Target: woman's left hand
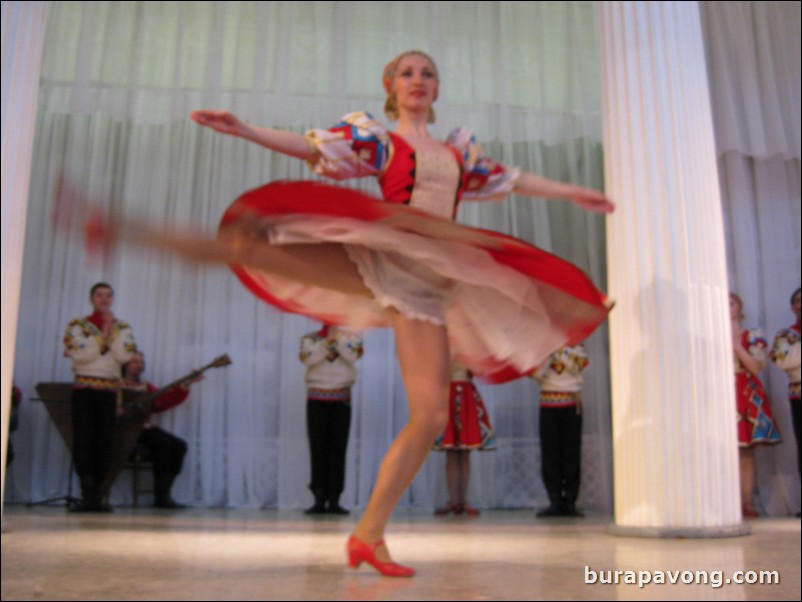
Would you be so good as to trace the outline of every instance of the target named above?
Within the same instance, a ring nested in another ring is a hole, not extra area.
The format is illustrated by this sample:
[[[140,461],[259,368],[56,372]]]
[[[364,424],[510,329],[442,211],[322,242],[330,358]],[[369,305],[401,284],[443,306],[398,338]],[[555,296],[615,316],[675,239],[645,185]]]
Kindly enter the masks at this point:
[[[615,204],[602,193],[595,190],[584,188],[577,188],[569,197],[572,202],[582,208],[597,213],[612,213],[615,209]]]

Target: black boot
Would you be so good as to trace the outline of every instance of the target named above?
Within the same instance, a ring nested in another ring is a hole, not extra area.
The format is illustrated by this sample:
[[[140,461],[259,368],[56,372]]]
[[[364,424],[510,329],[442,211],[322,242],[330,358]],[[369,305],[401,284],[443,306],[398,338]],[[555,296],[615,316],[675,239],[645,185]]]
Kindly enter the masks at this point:
[[[565,500],[561,508],[561,515],[571,517],[585,517],[584,513],[576,508],[575,502],[570,502]]]
[[[154,503],[152,507],[166,509],[183,509],[187,506],[180,503],[173,499],[170,492],[173,482],[177,475],[160,475],[154,477]]]
[[[314,496],[315,500],[314,505],[306,509],[304,513],[308,515],[317,514],[325,514],[326,512],[325,497],[322,491],[313,489],[312,492]]]
[[[537,512],[535,516],[542,517],[562,516],[562,497],[559,491],[548,491],[550,503],[548,507]]]
[[[349,510],[339,505],[339,494],[337,495],[329,496],[327,502],[326,512],[330,514],[345,515],[351,514]]]
[[[112,510],[110,506],[102,500],[99,488],[99,480],[93,476],[89,475],[85,475],[80,477],[81,488],[82,492],[82,499],[76,503],[68,507],[68,511],[78,513],[101,512],[111,512]]]
[[[78,513],[89,512],[93,512],[92,501],[96,496],[97,484],[93,476],[80,476],[81,494],[81,499],[73,503],[68,506],[68,511]]]
[[[550,505],[544,509],[537,512],[535,516],[542,517],[547,517],[560,516],[563,514],[559,506]]]
[[[72,513],[84,513],[97,512],[98,508],[96,504],[87,499],[83,497],[79,500],[73,501],[67,506],[67,510]]]

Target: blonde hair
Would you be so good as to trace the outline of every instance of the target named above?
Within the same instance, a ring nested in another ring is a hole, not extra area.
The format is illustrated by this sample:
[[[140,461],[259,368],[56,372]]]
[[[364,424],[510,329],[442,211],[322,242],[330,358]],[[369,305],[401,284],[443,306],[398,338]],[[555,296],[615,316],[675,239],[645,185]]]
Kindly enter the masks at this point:
[[[384,111],[389,120],[393,121],[397,120],[399,116],[396,95],[392,92],[392,82],[395,76],[398,66],[403,58],[407,56],[414,55],[422,56],[430,63],[434,71],[435,80],[439,87],[439,75],[436,64],[428,54],[419,50],[412,50],[403,52],[390,61],[384,68],[382,80],[385,91],[387,95],[384,107]],[[427,123],[434,123],[436,119],[436,115],[433,108],[430,107],[429,113],[427,119]],[[437,99],[437,90],[435,90],[435,99]]]

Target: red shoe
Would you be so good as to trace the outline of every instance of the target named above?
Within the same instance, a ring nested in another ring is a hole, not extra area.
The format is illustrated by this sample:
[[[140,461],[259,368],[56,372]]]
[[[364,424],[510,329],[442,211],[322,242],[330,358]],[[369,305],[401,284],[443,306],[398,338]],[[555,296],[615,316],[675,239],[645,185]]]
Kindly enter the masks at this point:
[[[750,504],[742,504],[742,513],[745,518],[754,518],[759,517],[758,511]]]
[[[462,505],[462,510],[466,515],[471,517],[475,517],[480,515],[480,511],[466,503]]]
[[[358,568],[362,562],[366,562],[374,567],[381,575],[391,577],[411,577],[415,574],[415,570],[410,567],[406,567],[393,562],[382,562],[377,559],[375,555],[375,549],[384,543],[382,539],[372,544],[367,544],[358,539],[354,536],[350,536],[347,544],[348,564],[353,568]]]
[[[434,514],[436,516],[444,516],[450,513],[457,515],[461,514],[463,511],[463,506],[459,504],[449,503],[448,505],[440,508],[435,509]]]

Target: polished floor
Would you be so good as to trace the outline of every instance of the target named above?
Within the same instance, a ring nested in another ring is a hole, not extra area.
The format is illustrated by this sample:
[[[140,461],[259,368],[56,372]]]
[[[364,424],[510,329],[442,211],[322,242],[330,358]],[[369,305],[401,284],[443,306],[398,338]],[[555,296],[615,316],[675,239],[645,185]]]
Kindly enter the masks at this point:
[[[355,571],[344,566],[344,544],[355,518],[349,517],[306,518],[301,512],[266,510],[230,510],[192,509],[172,512],[147,509],[118,509],[111,515],[72,515],[57,507],[5,507],[2,541],[2,600],[687,600],[800,600],[800,520],[795,518],[750,520],[752,535],[719,539],[657,539],[621,537],[608,533],[609,517],[536,519],[531,511],[490,511],[477,518],[436,518],[422,512],[396,512],[387,539],[397,560],[417,567],[418,575],[411,579],[380,578],[366,565]],[[760,571],[774,572],[780,583],[726,584],[727,579],[758,580]],[[704,580],[708,583],[683,584],[691,579]],[[654,581],[639,587],[637,579]]]

